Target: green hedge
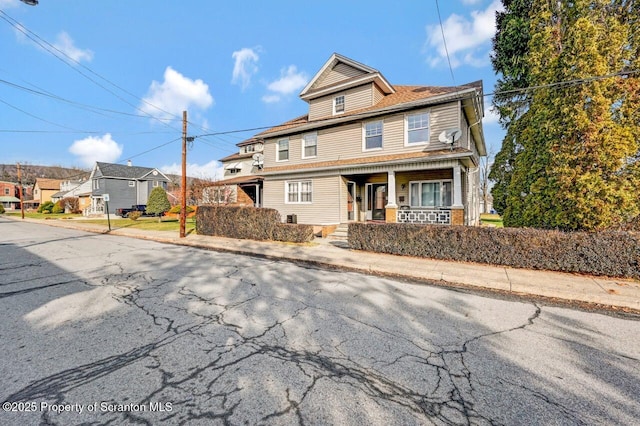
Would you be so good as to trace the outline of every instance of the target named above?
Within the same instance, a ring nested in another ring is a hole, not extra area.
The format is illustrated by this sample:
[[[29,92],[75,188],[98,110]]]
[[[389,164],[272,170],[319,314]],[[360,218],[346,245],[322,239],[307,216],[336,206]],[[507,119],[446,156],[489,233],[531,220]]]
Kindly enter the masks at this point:
[[[271,240],[293,242],[299,243],[311,241],[313,237],[313,227],[309,225],[287,224],[281,223],[280,215],[276,209],[248,207],[216,206],[199,206],[196,215],[196,233],[203,235],[219,236],[240,239]]]
[[[584,273],[616,277],[640,278],[640,234],[620,231],[590,232],[566,232],[521,228],[501,228],[450,226],[437,226],[402,224],[386,224],[352,223],[349,227],[349,246],[353,249],[447,260],[474,262],[522,268]]]

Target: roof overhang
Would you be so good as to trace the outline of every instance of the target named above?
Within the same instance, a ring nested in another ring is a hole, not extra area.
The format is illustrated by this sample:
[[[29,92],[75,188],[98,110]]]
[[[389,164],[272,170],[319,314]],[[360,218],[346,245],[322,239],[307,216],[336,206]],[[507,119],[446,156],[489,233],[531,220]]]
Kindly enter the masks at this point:
[[[343,115],[334,118],[318,120],[297,126],[277,131],[260,134],[265,139],[279,137],[302,132],[338,125],[370,118],[385,114],[405,111],[424,106],[436,105],[442,103],[472,98],[477,89],[473,88],[466,88],[457,91],[391,106],[348,115]]]
[[[380,73],[376,72],[376,73],[364,75],[358,78],[350,79],[340,84],[334,85],[317,90],[311,91],[300,95],[301,99],[306,101],[339,92],[365,84],[373,82],[386,94],[390,94],[395,92],[392,86]]]

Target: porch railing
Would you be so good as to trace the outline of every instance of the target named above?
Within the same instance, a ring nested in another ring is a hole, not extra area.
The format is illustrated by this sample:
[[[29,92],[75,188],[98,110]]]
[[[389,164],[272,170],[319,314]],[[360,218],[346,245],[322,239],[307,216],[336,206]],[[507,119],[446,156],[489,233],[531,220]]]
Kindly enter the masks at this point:
[[[397,212],[397,223],[407,223],[426,224],[451,225],[451,209],[399,209]]]

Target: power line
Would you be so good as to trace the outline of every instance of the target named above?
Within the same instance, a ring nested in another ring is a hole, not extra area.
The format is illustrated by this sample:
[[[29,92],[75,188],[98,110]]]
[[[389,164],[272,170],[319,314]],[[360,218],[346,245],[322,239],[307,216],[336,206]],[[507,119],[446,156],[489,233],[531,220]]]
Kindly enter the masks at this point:
[[[454,86],[456,85],[453,69],[450,58],[446,42],[446,39],[444,29],[442,22],[439,4],[438,0],[435,0],[438,18],[442,36],[443,42],[449,68]]]
[[[160,122],[164,125],[176,131],[180,130],[171,127],[164,120],[149,114],[98,82],[69,63],[69,61],[86,70],[92,74],[116,88],[142,102],[177,119],[177,116],[154,105],[145,100],[140,98],[124,89],[111,81],[100,75],[78,61],[72,58],[62,51],[44,39],[34,32],[30,30],[0,9],[0,18],[19,31],[32,41],[40,46],[46,51],[93,83],[122,101],[150,118]],[[52,49],[65,57],[63,58],[50,49]]]

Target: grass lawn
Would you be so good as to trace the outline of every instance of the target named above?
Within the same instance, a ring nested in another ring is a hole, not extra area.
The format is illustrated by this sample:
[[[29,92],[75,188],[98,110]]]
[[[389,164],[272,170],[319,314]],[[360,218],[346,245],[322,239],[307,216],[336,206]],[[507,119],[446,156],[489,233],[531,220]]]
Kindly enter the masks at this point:
[[[68,214],[64,213],[58,214],[48,214],[33,212],[25,212],[25,218],[36,219],[63,219],[82,218],[82,214]],[[10,212],[4,213],[8,216],[21,217],[21,212]]]
[[[134,221],[129,219],[123,219],[119,218],[115,219],[111,219],[111,228],[114,229],[128,228],[145,230],[160,231],[174,231],[178,232],[180,227],[179,220],[174,218],[164,218],[159,223],[157,218],[140,218]],[[186,222],[186,232],[188,233],[195,232],[195,219],[189,217]],[[92,223],[107,226],[109,222],[105,219],[89,219],[87,220],[83,220],[82,223]]]
[[[503,226],[503,221],[501,216],[497,214],[492,214],[486,213],[480,215],[481,222],[482,226],[493,226],[502,228]]]

